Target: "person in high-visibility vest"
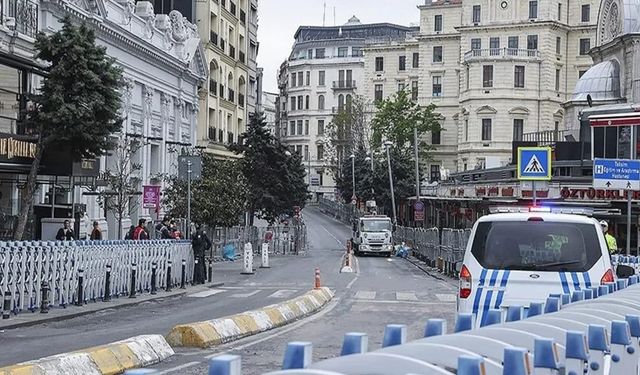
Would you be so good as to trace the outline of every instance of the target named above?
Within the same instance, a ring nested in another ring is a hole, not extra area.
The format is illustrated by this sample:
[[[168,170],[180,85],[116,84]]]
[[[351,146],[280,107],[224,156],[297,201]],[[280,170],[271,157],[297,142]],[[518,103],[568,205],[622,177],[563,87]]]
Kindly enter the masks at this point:
[[[616,253],[618,249],[617,246],[617,242],[614,236],[611,235],[608,231],[608,224],[606,221],[602,220],[600,223],[603,229],[603,231],[607,245],[610,254]]]

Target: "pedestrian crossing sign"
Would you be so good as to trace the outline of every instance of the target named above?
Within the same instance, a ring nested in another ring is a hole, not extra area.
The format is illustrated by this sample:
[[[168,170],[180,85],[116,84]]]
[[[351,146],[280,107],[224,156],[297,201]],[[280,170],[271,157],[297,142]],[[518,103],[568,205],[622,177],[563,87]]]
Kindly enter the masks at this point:
[[[518,147],[517,178],[520,180],[536,181],[537,180],[551,180],[551,149],[548,147]]]

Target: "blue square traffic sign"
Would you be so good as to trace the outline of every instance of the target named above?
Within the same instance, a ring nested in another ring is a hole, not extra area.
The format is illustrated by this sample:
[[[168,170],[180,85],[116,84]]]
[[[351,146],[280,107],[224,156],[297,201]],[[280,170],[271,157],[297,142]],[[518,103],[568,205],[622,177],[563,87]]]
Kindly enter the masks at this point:
[[[520,180],[527,180],[531,181],[540,180],[551,180],[551,149],[548,147],[520,147],[518,150],[518,159],[517,178]]]

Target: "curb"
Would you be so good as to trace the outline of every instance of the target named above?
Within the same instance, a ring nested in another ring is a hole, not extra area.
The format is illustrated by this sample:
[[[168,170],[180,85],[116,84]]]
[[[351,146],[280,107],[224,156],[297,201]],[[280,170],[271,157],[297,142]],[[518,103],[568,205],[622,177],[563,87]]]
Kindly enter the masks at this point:
[[[7,367],[0,368],[0,375],[21,375],[25,374],[36,375],[45,375],[68,374],[104,375],[119,374],[128,369],[152,365],[160,362],[175,354],[162,335],[141,335],[124,340],[84,350],[56,355]]]
[[[317,312],[333,298],[334,294],[330,289],[325,287],[312,290],[301,296],[288,301],[258,309],[217,319],[180,325],[175,326],[166,337],[168,343],[174,347],[194,347],[205,348],[218,345],[283,326]]]

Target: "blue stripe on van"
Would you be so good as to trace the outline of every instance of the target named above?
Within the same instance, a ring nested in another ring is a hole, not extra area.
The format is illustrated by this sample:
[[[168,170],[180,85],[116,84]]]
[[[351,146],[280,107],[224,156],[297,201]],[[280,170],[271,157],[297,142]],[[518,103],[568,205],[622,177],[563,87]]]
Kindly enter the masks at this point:
[[[486,269],[482,269],[481,274],[479,279],[478,288],[476,292],[473,307],[472,313],[477,314],[479,307],[480,301],[482,296],[485,279],[487,274],[487,270]]]
[[[504,289],[507,285],[510,273],[510,270],[506,270],[503,275],[500,285],[501,289],[498,293],[496,303],[494,308],[499,309],[502,303],[505,291],[504,290]]]
[[[486,295],[483,306],[483,309],[480,327],[484,326],[486,319],[488,310],[490,309],[492,297],[493,295],[493,290],[489,290]],[[489,283],[489,287],[494,287],[496,283],[498,274],[500,272],[497,270],[493,270],[490,279]]]
[[[591,287],[591,283],[589,273],[587,272],[583,272],[583,276],[585,281],[585,288],[588,289]]]
[[[573,290],[581,290],[580,285],[580,281],[576,272],[571,272],[571,276],[573,281],[574,288],[576,288]]]
[[[564,293],[568,293],[570,292],[568,284],[567,279],[565,272],[559,272],[560,277],[562,284],[563,291]]]

